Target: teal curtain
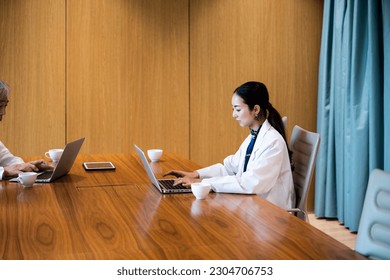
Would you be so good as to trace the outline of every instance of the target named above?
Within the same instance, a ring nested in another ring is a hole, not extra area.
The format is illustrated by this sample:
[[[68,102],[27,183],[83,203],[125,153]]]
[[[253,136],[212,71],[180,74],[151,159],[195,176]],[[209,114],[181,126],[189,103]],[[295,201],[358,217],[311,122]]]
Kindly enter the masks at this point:
[[[324,0],[324,9],[319,74],[318,99],[317,130],[321,136],[321,144],[317,159],[315,201],[315,216],[320,217],[336,218],[352,231],[357,231],[359,223],[369,175],[372,169],[378,168],[390,171],[390,24],[390,1],[386,0],[379,1],[355,0]]]

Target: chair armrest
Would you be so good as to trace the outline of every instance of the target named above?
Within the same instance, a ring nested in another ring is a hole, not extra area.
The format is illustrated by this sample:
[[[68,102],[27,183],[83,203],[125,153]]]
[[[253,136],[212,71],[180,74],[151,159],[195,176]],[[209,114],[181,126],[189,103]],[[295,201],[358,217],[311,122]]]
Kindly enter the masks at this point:
[[[305,212],[298,208],[292,208],[290,209],[286,209],[287,212],[294,213],[296,213]]]
[[[306,212],[298,208],[292,208],[290,209],[286,209],[286,211],[292,214],[293,214],[299,218],[309,223],[309,221],[308,216]]]

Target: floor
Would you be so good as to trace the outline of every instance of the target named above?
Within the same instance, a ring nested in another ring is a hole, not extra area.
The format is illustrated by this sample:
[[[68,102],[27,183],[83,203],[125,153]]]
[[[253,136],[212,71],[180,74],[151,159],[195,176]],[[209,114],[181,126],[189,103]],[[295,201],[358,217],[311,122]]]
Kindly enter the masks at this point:
[[[356,233],[352,233],[342,225],[339,224],[338,220],[334,219],[318,219],[313,215],[315,214],[309,214],[309,221],[311,225],[315,227],[324,232],[335,239],[346,245],[352,249],[354,249],[355,242],[356,238]]]

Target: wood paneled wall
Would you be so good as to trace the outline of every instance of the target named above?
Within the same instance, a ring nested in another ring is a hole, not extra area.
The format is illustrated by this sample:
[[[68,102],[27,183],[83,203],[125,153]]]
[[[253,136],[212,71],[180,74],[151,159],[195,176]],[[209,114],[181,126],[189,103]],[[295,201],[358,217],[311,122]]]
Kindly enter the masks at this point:
[[[191,140],[190,151],[190,158],[202,164],[209,164],[216,161],[222,161],[226,156],[235,152],[249,131],[240,127],[232,117],[231,102],[232,93],[240,85],[249,80],[261,81],[267,85],[270,95],[270,101],[282,116],[286,115],[288,119],[287,133],[289,137],[293,125],[298,124],[307,129],[315,131],[316,127],[317,97],[317,83],[322,17],[322,1],[260,1],[246,0],[202,1],[191,1],[190,32],[191,36],[190,51]]]
[[[225,156],[234,152],[248,132],[237,124],[231,116],[231,94],[236,87],[249,80],[260,80],[268,86],[271,101],[281,114],[288,116],[288,136],[294,123],[310,130],[316,130],[317,82],[323,1],[299,0],[186,0],[59,0],[55,1],[45,0],[26,1],[22,0],[0,0],[0,78],[8,82],[12,88],[7,114],[0,125],[0,139],[16,154],[23,156],[42,154],[50,147],[62,147],[66,142],[82,136],[87,137],[81,153],[120,152],[132,152],[134,143],[145,149],[156,147],[186,156],[204,165],[222,161]]]
[[[134,151],[134,143],[145,149],[156,147],[188,156],[189,128],[189,102],[188,85],[189,81],[188,54],[188,2],[180,0],[133,1],[125,0],[68,0],[67,13],[67,98],[68,111],[67,122],[69,140],[82,135],[86,136],[85,151],[92,152],[125,152]]]
[[[13,153],[21,156],[34,155],[42,155],[50,147],[63,147],[66,131],[65,83],[66,79],[65,66],[65,0],[52,1],[46,0],[33,1],[17,0],[0,0],[0,79],[5,80],[11,88],[6,115],[0,123],[0,139]]]

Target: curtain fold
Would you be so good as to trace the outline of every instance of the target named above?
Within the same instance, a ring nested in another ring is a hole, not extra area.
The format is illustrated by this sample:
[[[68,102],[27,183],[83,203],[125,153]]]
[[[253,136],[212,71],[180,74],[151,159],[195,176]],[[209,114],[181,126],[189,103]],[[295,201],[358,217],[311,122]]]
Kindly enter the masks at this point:
[[[339,221],[352,231],[357,231],[359,223],[369,175],[372,169],[389,167],[389,148],[386,144],[389,139],[389,131],[384,128],[389,124],[390,110],[386,108],[389,104],[389,87],[385,78],[389,71],[389,42],[385,35],[389,32],[389,23],[386,17],[390,17],[388,1],[377,1],[325,0],[320,59],[318,97],[317,130],[321,136],[321,146],[318,153],[316,173],[315,214],[318,217],[338,218]]]

